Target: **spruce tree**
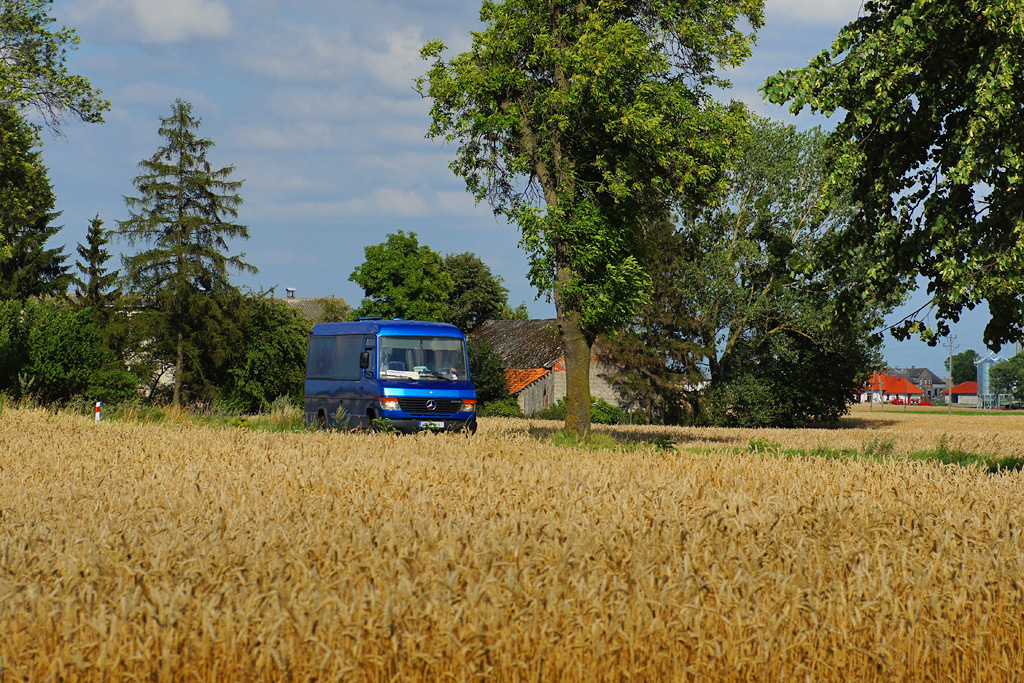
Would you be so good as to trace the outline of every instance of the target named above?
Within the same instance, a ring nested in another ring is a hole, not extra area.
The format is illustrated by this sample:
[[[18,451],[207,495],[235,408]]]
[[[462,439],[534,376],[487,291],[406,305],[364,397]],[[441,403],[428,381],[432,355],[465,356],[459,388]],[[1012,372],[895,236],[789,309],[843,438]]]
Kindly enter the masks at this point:
[[[162,117],[159,132],[165,142],[152,157],[140,163],[141,173],[132,181],[140,196],[124,198],[131,214],[128,220],[119,222],[120,233],[133,246],[140,245],[140,253],[122,258],[131,291],[140,297],[142,316],[156,345],[170,355],[176,366],[172,403],[181,405],[183,390],[196,397],[208,389],[216,369],[210,365],[222,364],[229,355],[233,307],[237,304],[238,290],[229,280],[229,270],[256,273],[256,268],[243,261],[244,254],[230,256],[228,240],[249,238],[248,228],[235,222],[242,199],[238,192],[243,182],[230,179],[234,166],[213,169],[206,155],[215,143],[198,135],[201,119],[193,115],[191,104],[178,99],[169,117]]]
[[[55,199],[46,168],[42,162],[37,130],[10,107],[0,107],[0,242],[5,252],[5,258],[0,258],[0,299],[24,300],[33,297],[64,294],[70,279],[64,262],[66,258],[62,247],[46,249],[46,242],[62,228],[51,223],[60,214],[54,211]]]
[[[97,310],[101,310],[118,297],[119,291],[114,286],[119,276],[119,270],[109,271],[106,264],[112,256],[105,246],[110,243],[109,231],[103,228],[104,223],[98,215],[90,222],[85,244],[78,243],[77,252],[82,259],[76,262],[80,275],[73,278],[76,287],[76,295],[82,305]]]

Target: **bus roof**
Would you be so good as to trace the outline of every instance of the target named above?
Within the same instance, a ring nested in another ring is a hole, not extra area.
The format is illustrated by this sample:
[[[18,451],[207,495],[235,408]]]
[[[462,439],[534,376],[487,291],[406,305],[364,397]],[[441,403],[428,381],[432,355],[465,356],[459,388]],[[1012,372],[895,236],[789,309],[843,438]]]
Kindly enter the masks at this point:
[[[326,336],[348,334],[371,334],[399,336],[432,336],[465,338],[463,334],[454,324],[397,319],[387,320],[368,320],[364,319],[351,322],[319,323],[313,326],[312,336]]]

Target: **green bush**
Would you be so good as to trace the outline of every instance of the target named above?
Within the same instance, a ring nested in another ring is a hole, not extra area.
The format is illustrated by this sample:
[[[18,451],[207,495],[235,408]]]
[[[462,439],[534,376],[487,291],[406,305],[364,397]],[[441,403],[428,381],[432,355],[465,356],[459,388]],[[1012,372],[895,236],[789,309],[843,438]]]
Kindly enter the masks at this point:
[[[4,302],[0,308],[0,389],[10,392],[17,398],[25,398],[29,395],[45,404],[67,401],[79,396],[92,401],[118,401],[130,398],[137,392],[138,380],[103,342],[101,331],[87,309],[76,309],[58,299],[39,302]]]
[[[602,399],[591,396],[591,423],[611,425],[628,423],[629,417],[626,412]],[[564,421],[566,413],[565,400],[564,398],[535,414],[535,418]]]
[[[481,404],[478,410],[478,416],[483,417],[523,417],[518,401],[514,396],[505,396],[507,397],[497,399]]]
[[[280,301],[265,296],[253,296],[241,298],[242,310],[238,312],[242,333],[240,346],[229,363],[227,386],[223,387],[223,394],[227,402],[239,412],[256,413],[270,409],[273,402],[281,396],[288,396],[295,407],[301,407],[303,399],[306,356],[311,325],[301,314]]]
[[[479,365],[478,370],[472,372],[471,379],[476,391],[476,395],[481,404],[490,404],[510,397],[507,384],[505,371],[502,360],[496,353],[488,342],[470,339],[468,343],[468,354],[471,366]]]

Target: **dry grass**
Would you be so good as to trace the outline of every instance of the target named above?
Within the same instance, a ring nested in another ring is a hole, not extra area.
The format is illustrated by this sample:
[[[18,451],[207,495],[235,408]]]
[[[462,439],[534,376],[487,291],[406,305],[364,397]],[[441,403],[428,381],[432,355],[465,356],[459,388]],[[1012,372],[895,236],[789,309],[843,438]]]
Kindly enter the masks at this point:
[[[940,680],[1003,681],[1018,677],[1024,652],[1024,477],[934,464],[767,458],[731,451],[766,432],[681,430],[680,440],[714,446],[713,451],[579,450],[537,443],[524,421],[485,420],[478,435],[281,434],[115,423],[10,408],[0,414],[0,660],[3,681],[482,680]],[[1016,418],[937,421],[856,415],[857,420],[898,435],[900,447],[920,446],[942,435],[1003,449],[1023,444]],[[769,435],[772,441],[861,445],[868,431],[853,429]]]

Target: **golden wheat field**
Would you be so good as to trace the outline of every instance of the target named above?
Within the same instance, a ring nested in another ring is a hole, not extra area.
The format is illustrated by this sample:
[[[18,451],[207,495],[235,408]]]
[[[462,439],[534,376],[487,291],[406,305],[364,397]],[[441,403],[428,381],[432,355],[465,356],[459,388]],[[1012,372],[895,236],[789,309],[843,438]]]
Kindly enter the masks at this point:
[[[775,457],[733,450],[756,437],[807,449],[821,442],[856,447],[873,431],[896,434],[899,451],[947,439],[1008,453],[1024,451],[1024,417],[855,414],[844,429],[793,431],[668,430],[682,449],[580,450],[539,442],[526,421],[484,420],[477,436],[280,433],[103,422],[27,409],[0,412],[0,681],[846,681],[1020,681],[1024,663],[1024,475],[917,462],[874,462]]]

